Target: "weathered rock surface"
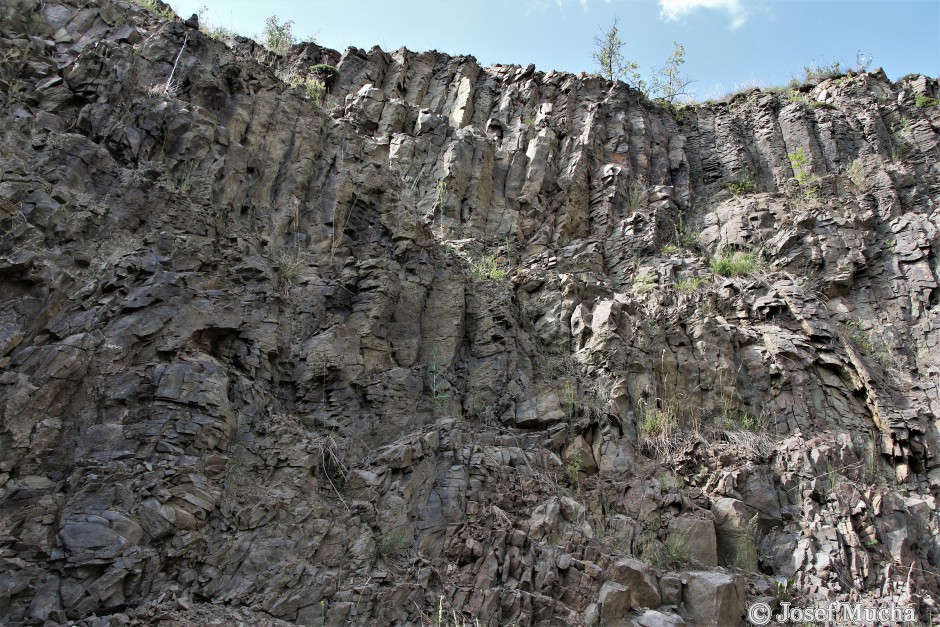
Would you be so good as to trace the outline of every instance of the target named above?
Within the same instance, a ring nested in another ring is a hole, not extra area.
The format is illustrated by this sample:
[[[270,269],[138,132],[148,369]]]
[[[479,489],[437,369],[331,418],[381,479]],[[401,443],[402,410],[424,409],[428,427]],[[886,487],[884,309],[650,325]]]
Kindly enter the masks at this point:
[[[510,66],[479,67],[471,56],[297,46],[282,59],[241,38],[224,43],[120,0],[9,0],[0,14],[0,624],[422,624],[443,611],[457,624],[740,624],[748,599],[900,600],[936,614],[940,470],[940,318],[938,314],[940,108],[916,108],[915,95],[939,96],[937,81],[921,76],[892,83],[879,71],[802,87],[802,99],[760,90],[672,113],[618,82]],[[277,77],[318,62],[339,70],[322,107]],[[736,251],[760,262],[737,277],[717,274],[711,261]]]

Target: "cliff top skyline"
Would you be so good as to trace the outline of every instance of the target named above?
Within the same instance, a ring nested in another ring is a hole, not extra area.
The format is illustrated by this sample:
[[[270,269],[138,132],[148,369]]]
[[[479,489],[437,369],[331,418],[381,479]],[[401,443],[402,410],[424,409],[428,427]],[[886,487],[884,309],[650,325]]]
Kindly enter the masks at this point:
[[[415,51],[437,50],[454,55],[474,55],[482,65],[534,63],[539,71],[596,72],[593,38],[608,29],[618,16],[624,56],[638,64],[644,76],[666,61],[676,41],[686,46],[684,73],[695,81],[691,87],[695,101],[715,99],[746,87],[784,85],[793,77],[802,78],[804,66],[840,63],[843,70],[855,68],[857,52],[870,55],[872,68],[882,67],[893,81],[909,73],[940,75],[940,4],[929,0],[846,2],[835,0],[820,2],[768,0],[535,0],[460,2],[453,1],[401,0],[392,3],[363,0],[309,4],[278,0],[263,3],[225,0],[175,0],[169,4],[182,16],[202,11],[203,21],[258,39],[267,17],[276,14],[281,21],[292,20],[296,36],[342,51],[351,46],[368,49],[377,44],[387,51],[405,47]]]

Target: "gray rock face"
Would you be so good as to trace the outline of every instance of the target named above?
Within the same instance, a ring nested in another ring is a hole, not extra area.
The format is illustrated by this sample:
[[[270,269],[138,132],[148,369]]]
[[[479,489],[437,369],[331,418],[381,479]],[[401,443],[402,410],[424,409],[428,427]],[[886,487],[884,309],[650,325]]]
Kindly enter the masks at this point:
[[[654,574],[650,566],[639,560],[630,558],[624,558],[618,560],[608,567],[606,575],[610,580],[626,587],[630,595],[630,607],[635,608],[653,608],[658,607],[663,603]]]
[[[297,46],[283,59],[240,37],[226,43],[118,0],[11,0],[0,8],[0,614],[11,624],[420,624],[438,616],[483,624],[739,624],[747,601],[787,593],[808,600],[905,601],[927,615],[937,596],[940,385],[938,300],[940,107],[915,107],[916,95],[939,97],[936,79],[912,76],[891,84],[881,72],[829,79],[801,92],[816,107],[774,91],[754,91],[672,113],[617,82],[511,66],[480,67],[471,56]],[[322,102],[289,80],[318,62],[339,70]]]
[[[741,578],[733,575],[716,572],[701,572],[697,571],[688,573],[688,580],[684,587],[683,598],[683,613],[689,624],[733,627],[744,624],[745,607],[744,602],[744,586]]]

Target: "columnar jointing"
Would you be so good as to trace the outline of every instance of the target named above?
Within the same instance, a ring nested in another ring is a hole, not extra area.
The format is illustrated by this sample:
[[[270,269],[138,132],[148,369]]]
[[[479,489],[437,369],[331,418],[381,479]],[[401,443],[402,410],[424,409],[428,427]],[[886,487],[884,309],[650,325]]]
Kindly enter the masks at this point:
[[[0,579],[0,610],[10,624],[70,624],[96,616],[123,624],[241,622],[248,624],[592,624],[741,625],[748,604],[857,602],[912,607],[928,622],[936,592],[940,328],[937,305],[940,106],[937,81],[914,75],[892,84],[881,71],[828,79],[793,90],[752,90],[717,102],[673,109],[649,102],[621,82],[511,66],[480,67],[471,56],[296,46],[282,58],[243,38],[216,41],[180,22],[118,0],[18,0],[0,10]],[[304,87],[314,63],[336,67],[322,94]]]

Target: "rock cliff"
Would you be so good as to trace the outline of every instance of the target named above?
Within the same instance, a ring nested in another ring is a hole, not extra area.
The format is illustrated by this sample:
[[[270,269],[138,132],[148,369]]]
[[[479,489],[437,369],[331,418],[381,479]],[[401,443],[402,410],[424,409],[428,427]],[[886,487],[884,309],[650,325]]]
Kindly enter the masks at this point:
[[[937,80],[914,75],[892,83],[880,72],[831,78],[790,91],[750,91],[720,102],[673,110],[647,101],[620,82],[512,66],[480,67],[471,56],[297,46],[281,58],[242,38],[223,42],[122,0],[10,0],[0,13],[0,624],[736,625],[750,602],[858,600],[911,605],[925,622],[938,612],[940,425],[940,234],[940,107],[916,106],[939,96]],[[310,82],[308,67],[322,62],[338,68],[326,85]]]

